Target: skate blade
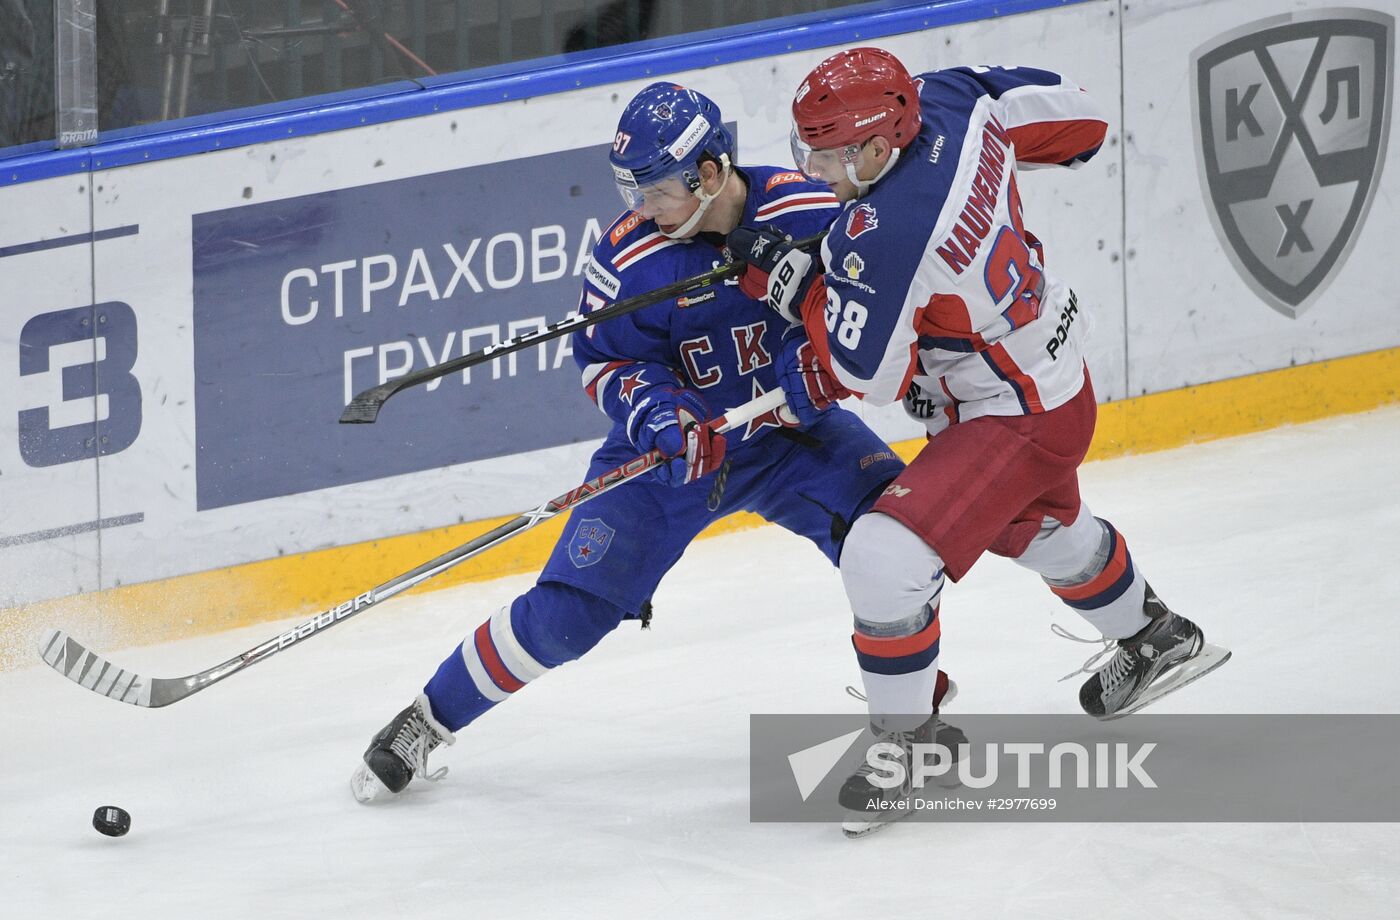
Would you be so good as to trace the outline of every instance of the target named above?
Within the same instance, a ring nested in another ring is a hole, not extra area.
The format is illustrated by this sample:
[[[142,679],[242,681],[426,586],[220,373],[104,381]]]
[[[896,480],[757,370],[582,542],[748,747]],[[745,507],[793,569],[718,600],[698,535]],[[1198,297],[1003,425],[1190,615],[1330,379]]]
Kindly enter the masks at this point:
[[[383,783],[369,768],[367,764],[361,763],[352,775],[350,782],[350,787],[355,800],[366,805],[392,798],[394,794]]]
[[[878,812],[874,815],[861,811],[849,811],[848,816],[842,823],[843,834],[850,840],[868,836],[907,818],[915,812],[913,808],[895,811]]]
[[[1233,653],[1229,650],[1209,643],[1204,643],[1199,653],[1169,671],[1152,684],[1142,696],[1129,707],[1114,713],[1098,717],[1100,721],[1111,721],[1135,713],[1148,705],[1212,672],[1228,661]]]
[[[847,839],[857,839],[869,836],[903,819],[897,817],[883,820],[873,821],[862,819],[848,819],[842,822],[842,832]]]

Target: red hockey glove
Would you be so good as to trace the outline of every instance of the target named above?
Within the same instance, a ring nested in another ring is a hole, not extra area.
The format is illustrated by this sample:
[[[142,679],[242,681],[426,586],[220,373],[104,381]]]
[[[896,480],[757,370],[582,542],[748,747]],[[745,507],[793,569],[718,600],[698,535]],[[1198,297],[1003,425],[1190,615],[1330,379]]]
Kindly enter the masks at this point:
[[[670,460],[655,471],[656,478],[673,486],[687,484],[712,473],[722,464],[726,450],[725,437],[708,426],[706,406],[699,395],[689,390],[658,387],[649,392],[634,410],[628,424],[629,436],[636,447],[644,453],[659,448]]]

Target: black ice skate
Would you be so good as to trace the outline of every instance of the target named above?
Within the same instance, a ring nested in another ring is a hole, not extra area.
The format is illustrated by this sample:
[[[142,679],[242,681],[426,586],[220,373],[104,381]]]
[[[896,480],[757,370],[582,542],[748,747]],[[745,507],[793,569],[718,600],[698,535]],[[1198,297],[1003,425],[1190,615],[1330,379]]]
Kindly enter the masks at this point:
[[[1227,650],[1205,643],[1203,633],[1196,624],[1174,613],[1163,604],[1149,585],[1146,589],[1143,611],[1152,620],[1135,635],[1117,641],[1116,648],[1110,644],[1103,650],[1114,652],[1108,662],[1093,672],[1080,689],[1080,703],[1085,712],[1101,720],[1112,720],[1132,713],[1214,670],[1227,661],[1231,653]],[[1090,658],[1084,669],[1091,669],[1102,652]]]
[[[411,705],[398,714],[372,740],[351,780],[352,792],[357,800],[366,804],[402,791],[416,775],[434,782],[447,772],[446,766],[429,774],[427,767],[427,756],[443,743],[452,744],[455,740],[454,735],[434,719],[427,697],[420,694]]]
[[[915,800],[921,792],[912,785],[913,770],[906,769],[904,783],[887,789],[871,781],[877,770],[864,760],[852,776],[845,781],[838,794],[838,802],[850,814],[841,827],[848,838],[863,837],[913,813]],[[913,763],[913,745],[937,743],[946,746],[951,757],[946,771],[933,778],[934,783],[944,788],[955,788],[961,784],[955,769],[961,746],[968,742],[963,730],[943,721],[939,715],[939,707],[951,701],[957,693],[957,685],[941,670],[937,677],[934,698],[934,712],[927,722],[912,731],[883,731],[872,724],[873,741],[894,743],[903,750],[902,761],[907,767]],[[942,752],[936,752],[934,765],[942,761]],[[848,687],[853,696],[864,699],[864,695]]]

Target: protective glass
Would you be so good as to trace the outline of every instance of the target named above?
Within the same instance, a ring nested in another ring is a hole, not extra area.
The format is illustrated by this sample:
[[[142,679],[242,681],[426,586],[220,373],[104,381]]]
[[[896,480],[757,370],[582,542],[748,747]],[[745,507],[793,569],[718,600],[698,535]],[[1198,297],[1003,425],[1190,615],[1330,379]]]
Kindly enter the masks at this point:
[[[617,188],[627,208],[638,212],[648,217],[673,210],[678,206],[693,199],[693,192],[680,176],[673,176],[652,184],[639,187],[620,178],[617,182]]]
[[[813,180],[833,184],[847,177],[847,167],[854,167],[860,155],[861,144],[849,144],[842,147],[823,149],[813,149],[800,136],[797,128],[794,124],[790,137],[790,146],[794,162],[800,171]]]

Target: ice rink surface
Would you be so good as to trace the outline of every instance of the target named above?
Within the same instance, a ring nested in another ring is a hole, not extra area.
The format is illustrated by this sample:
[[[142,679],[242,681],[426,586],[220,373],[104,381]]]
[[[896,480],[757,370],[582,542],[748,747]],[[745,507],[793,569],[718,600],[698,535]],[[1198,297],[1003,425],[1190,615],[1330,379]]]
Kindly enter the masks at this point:
[[[370,736],[406,703],[466,632],[533,582],[525,576],[396,600],[195,697],[160,711],[123,706],[78,688],[41,665],[0,675],[0,903],[6,916],[25,918],[396,918],[605,917],[1236,918],[1392,918],[1400,901],[1400,828],[1393,824],[907,824],[852,842],[831,825],[748,823],[748,715],[753,712],[845,712],[859,706],[842,688],[858,681],[839,578],[815,549],[774,527],[698,542],[659,589],[651,632],[626,622],[585,659],[548,675],[476,723],[433,757],[452,771],[440,784],[415,783],[402,799],[377,809],[356,805],[345,782]],[[1126,534],[1136,560],[1165,601],[1235,652],[1226,667],[1158,705],[1157,712],[1391,713],[1400,708],[1400,407],[1083,468],[1085,500]],[[1029,573],[990,557],[944,594],[942,664],[962,685],[952,712],[1074,712],[1077,681],[1058,683],[1088,652],[1049,633],[1052,618],[1082,635],[1086,628]],[[98,650],[148,676],[178,676],[208,667],[278,632],[269,624],[145,649]],[[89,819],[98,804],[120,804],[134,815],[131,834],[117,840],[98,836]]]

